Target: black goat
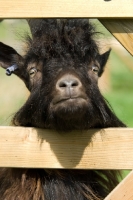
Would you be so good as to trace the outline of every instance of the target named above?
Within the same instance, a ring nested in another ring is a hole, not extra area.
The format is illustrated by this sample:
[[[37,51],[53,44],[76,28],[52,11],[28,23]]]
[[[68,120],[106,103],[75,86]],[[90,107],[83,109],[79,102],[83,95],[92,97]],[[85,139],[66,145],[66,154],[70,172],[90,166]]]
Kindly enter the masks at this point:
[[[0,65],[7,70],[8,75],[14,73],[25,82],[26,86],[31,92],[30,96],[24,105],[15,115],[12,121],[13,125],[18,126],[36,127],[54,129],[66,132],[74,129],[83,130],[92,128],[123,127],[125,126],[114,114],[109,107],[100,92],[97,83],[99,78],[102,74],[110,53],[110,50],[100,55],[98,46],[94,38],[96,31],[90,22],[86,19],[33,19],[28,20],[33,38],[27,36],[26,41],[28,45],[28,49],[24,57],[19,54],[12,48],[0,42]],[[2,168],[0,171],[0,199],[5,200],[93,200],[101,200],[118,184],[117,171],[103,170],[99,171],[95,170],[55,170],[33,169],[12,169]]]

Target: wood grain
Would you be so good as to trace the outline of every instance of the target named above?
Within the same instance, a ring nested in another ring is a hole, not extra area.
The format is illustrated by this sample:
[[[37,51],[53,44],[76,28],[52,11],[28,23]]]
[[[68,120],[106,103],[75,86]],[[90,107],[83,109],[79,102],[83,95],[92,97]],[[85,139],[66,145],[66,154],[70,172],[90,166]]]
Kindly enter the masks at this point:
[[[133,19],[101,19],[100,21],[114,36],[129,52],[132,56],[133,54]]]
[[[131,171],[127,177],[111,192],[104,200],[132,200],[133,198],[133,171]]]
[[[20,167],[43,168],[69,168],[76,169],[133,169],[133,128],[120,128],[102,129],[100,130],[96,129],[80,132],[60,133],[50,130],[37,129],[33,128],[15,127],[0,127],[0,167]]]
[[[107,17],[105,18],[117,17],[121,17],[132,18],[133,16],[133,1],[131,0],[126,1],[124,0],[112,0],[108,1],[102,0],[53,0],[26,0],[28,1],[20,0],[1,0],[0,3],[0,18],[32,18],[30,17],[38,18],[47,17],[45,18],[52,17],[85,17],[100,18]]]

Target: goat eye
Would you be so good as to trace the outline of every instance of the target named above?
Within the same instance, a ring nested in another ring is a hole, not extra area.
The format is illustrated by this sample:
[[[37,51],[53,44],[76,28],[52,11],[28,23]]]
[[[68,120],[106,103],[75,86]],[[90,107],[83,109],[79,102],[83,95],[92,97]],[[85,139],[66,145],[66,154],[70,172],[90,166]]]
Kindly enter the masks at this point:
[[[92,66],[92,71],[96,74],[98,74],[99,70],[99,67],[95,65]]]
[[[37,69],[36,68],[32,68],[29,70],[29,74],[32,79],[37,72]]]

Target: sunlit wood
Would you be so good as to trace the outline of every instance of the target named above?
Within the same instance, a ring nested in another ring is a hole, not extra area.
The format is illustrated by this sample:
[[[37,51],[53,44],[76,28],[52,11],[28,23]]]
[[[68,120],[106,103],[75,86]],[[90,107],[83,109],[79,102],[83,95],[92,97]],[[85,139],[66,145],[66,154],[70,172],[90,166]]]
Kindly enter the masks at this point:
[[[132,56],[133,54],[133,19],[101,19],[100,21],[114,36],[130,53]]]
[[[104,200],[119,200],[117,199],[122,200],[132,200],[133,198],[133,171],[131,171],[129,175],[113,190]]]
[[[133,1],[131,0],[125,1],[127,0],[112,0],[108,1],[102,0],[37,0],[39,1],[33,0],[26,0],[28,1],[20,0],[1,0],[0,3],[0,17],[3,18],[23,18],[34,17],[38,18],[47,17],[91,17],[95,18],[112,17],[125,17],[130,18],[128,17],[133,17]]]
[[[95,130],[82,131],[82,132],[60,133],[50,130],[37,129],[33,128],[15,127],[0,127],[0,167],[20,167],[43,168],[64,168],[87,169],[133,169],[133,128],[119,128]]]

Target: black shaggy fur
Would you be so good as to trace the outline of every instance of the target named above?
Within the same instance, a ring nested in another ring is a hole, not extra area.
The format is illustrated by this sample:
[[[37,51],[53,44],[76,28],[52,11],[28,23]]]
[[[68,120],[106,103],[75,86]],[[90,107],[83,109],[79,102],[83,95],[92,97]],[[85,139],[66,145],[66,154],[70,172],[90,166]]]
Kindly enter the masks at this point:
[[[110,50],[100,55],[98,46],[94,38],[97,33],[91,23],[86,19],[30,19],[28,22],[31,30],[32,38],[27,36],[28,49],[24,57],[21,56],[12,48],[0,42],[0,65],[5,69],[15,63],[19,68],[13,73],[24,81],[31,93],[29,98],[22,108],[14,116],[12,123],[17,126],[30,126],[44,128],[55,129],[66,132],[75,129],[83,130],[93,128],[118,127],[123,127],[125,126],[115,115],[111,110],[99,90],[97,83],[98,79],[102,74],[110,53]],[[32,169],[8,169],[2,168],[0,171],[0,199],[5,200],[101,200],[118,184],[117,171],[104,170],[100,171],[86,170],[54,170]]]

